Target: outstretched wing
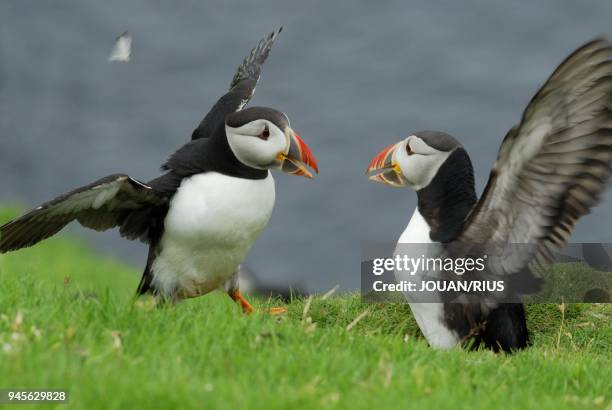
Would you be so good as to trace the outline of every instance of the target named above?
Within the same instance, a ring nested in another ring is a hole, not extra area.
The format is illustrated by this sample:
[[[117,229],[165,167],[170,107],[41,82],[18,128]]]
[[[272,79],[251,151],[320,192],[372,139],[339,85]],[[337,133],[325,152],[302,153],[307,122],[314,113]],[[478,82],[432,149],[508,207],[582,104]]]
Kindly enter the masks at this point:
[[[156,193],[151,187],[129,177],[123,174],[114,174],[60,196],[11,221],[0,227],[0,253],[14,250],[33,245],[55,234],[75,219],[84,226],[101,232],[120,225],[122,235],[134,239],[140,237],[144,234],[144,224],[140,223],[142,216],[139,212],[146,212],[163,203],[166,199]]]
[[[611,173],[612,146],[612,47],[605,39],[597,39],[576,50],[558,67],[530,102],[523,114],[520,124],[509,131],[502,144],[483,195],[468,218],[458,241],[463,247],[487,249],[491,244],[530,244],[526,246],[511,247],[512,251],[502,256],[494,274],[515,274],[528,266],[536,269],[551,260],[551,253],[565,244],[579,218],[587,213],[598,201]]]
[[[260,75],[262,66],[269,54],[273,44],[278,35],[282,30],[282,26],[259,41],[255,48],[252,49],[250,54],[245,58],[239,67],[230,84],[230,91],[220,98],[192,133],[192,139],[204,138],[210,136],[220,122],[224,121],[226,116],[231,113],[240,110],[247,104],[254,94]]]

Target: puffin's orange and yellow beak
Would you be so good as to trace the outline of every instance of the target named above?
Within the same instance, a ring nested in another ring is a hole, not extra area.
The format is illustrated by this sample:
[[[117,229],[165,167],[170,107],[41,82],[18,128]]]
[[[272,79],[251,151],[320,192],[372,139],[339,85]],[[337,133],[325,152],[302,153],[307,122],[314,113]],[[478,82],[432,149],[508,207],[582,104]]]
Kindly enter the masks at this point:
[[[303,176],[312,180],[313,175],[306,166],[310,167],[317,173],[319,172],[317,163],[310,149],[304,142],[292,129],[288,128],[286,134],[289,142],[287,152],[282,152],[278,154],[277,159],[280,169],[284,172],[294,175]]]
[[[399,166],[394,159],[394,154],[401,143],[395,143],[388,146],[374,157],[370,163],[366,171],[366,174],[370,174],[369,179],[373,181],[396,187],[402,187],[406,185],[406,180]]]

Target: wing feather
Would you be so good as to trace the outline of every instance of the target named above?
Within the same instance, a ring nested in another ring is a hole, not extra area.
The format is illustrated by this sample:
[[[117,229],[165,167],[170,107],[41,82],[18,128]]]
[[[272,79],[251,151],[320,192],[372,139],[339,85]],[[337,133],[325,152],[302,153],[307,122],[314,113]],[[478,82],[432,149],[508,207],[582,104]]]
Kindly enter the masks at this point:
[[[117,61],[120,62],[130,62],[131,51],[132,37],[128,32],[124,32],[116,39],[108,59],[109,62]]]

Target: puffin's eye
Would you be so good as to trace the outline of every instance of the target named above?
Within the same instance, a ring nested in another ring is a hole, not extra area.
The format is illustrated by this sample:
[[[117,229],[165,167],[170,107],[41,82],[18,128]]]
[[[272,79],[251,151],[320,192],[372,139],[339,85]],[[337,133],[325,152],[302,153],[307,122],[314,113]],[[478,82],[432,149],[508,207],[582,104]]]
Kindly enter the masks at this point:
[[[409,144],[407,142],[406,147],[406,151],[408,155],[410,155],[414,154],[414,153],[411,148]]]
[[[267,125],[262,132],[258,135],[258,139],[259,138],[263,140],[268,140],[270,133]]]

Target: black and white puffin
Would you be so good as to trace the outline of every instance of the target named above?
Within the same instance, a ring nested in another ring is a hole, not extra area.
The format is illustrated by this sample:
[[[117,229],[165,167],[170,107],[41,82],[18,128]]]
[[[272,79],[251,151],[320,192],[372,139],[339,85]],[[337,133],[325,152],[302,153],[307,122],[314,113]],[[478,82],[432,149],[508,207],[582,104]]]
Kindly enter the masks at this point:
[[[612,48],[606,39],[598,39],[584,45],[564,60],[530,101],[519,123],[509,131],[503,141],[483,195],[477,200],[472,164],[466,151],[456,139],[446,133],[431,131],[416,132],[399,142],[391,145],[374,157],[368,168],[371,180],[396,187],[410,186],[417,192],[418,204],[398,243],[428,243],[454,250],[486,249],[491,244],[530,244],[513,250],[511,255],[503,254],[493,273],[502,279],[527,271],[532,273],[549,261],[553,252],[560,249],[567,241],[577,221],[597,204],[611,173],[612,149]],[[519,303],[485,303],[473,300],[462,303],[411,303],[411,297],[405,293],[419,326],[430,345],[439,348],[449,348],[469,340],[495,350],[510,351],[528,346],[528,334],[523,305]]]
[[[231,83],[229,92],[220,98],[192,134],[192,140],[173,153],[162,167],[164,174],[144,184],[124,174],[111,175],[51,200],[0,227],[0,254],[30,246],[57,233],[74,219],[83,226],[100,231],[118,227],[121,235],[130,240],[139,239],[149,244],[147,263],[138,290],[138,294],[151,293],[172,301],[203,295],[228,283],[227,293],[241,305],[245,313],[254,310],[233,284],[237,282],[232,276],[270,219],[275,200],[275,182],[269,170],[278,169],[296,175],[313,178],[306,165],[318,172],[317,164],[308,147],[292,129],[286,114],[270,108],[258,107],[242,109],[252,96],[260,75],[261,68],[280,29],[261,40],[241,64]]]

